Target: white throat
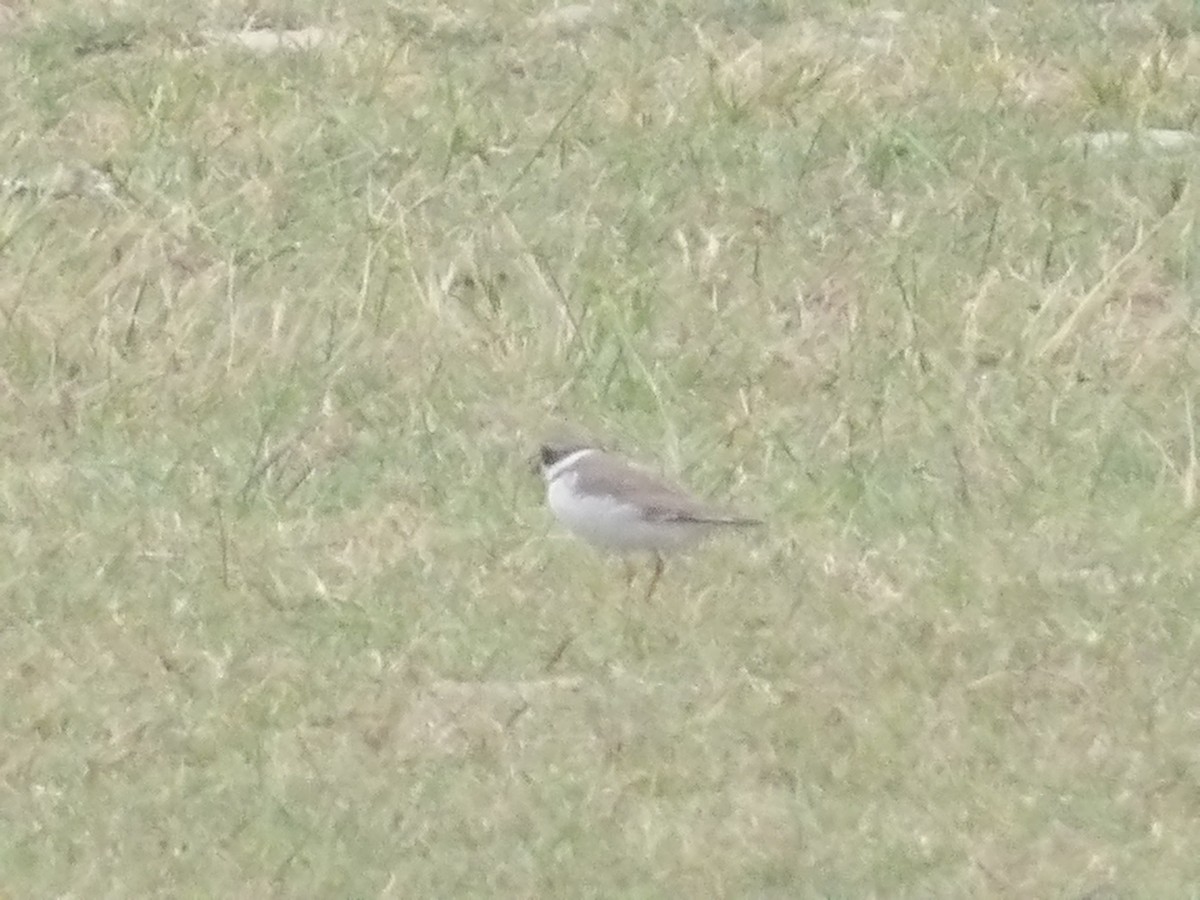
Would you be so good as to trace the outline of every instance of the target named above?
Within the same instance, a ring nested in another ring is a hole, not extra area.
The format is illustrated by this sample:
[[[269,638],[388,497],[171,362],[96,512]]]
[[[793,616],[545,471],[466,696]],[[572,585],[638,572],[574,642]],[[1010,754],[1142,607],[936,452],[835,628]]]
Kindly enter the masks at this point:
[[[585,448],[572,452],[544,470],[544,477],[547,485],[551,484],[579,461],[598,452],[593,448]]]

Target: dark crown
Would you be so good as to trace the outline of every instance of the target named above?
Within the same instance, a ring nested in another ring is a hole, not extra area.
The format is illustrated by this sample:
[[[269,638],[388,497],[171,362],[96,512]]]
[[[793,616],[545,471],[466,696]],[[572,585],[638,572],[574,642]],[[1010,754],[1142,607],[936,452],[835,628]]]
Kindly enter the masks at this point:
[[[550,467],[573,453],[586,448],[585,444],[571,443],[556,444],[548,443],[541,446],[539,452],[540,463],[543,469]]]

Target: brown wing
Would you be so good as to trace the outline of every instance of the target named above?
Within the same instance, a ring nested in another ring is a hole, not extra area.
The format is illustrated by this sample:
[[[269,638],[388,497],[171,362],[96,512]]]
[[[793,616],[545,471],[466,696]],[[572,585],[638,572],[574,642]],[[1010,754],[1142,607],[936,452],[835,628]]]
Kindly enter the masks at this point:
[[[645,518],[650,520],[720,524],[758,524],[757,520],[723,514],[694,499],[682,489],[642,469],[631,466],[625,466],[615,471],[593,470],[581,474],[581,487],[592,493],[619,497],[623,495],[636,494],[645,511]]]

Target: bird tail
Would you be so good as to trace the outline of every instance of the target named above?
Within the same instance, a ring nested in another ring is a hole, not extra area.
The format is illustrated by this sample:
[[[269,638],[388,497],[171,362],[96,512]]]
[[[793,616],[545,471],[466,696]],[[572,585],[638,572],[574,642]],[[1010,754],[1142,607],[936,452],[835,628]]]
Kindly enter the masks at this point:
[[[698,524],[716,525],[738,527],[745,527],[760,526],[764,524],[763,520],[749,517],[726,515],[696,515],[679,517],[678,521],[690,522]]]

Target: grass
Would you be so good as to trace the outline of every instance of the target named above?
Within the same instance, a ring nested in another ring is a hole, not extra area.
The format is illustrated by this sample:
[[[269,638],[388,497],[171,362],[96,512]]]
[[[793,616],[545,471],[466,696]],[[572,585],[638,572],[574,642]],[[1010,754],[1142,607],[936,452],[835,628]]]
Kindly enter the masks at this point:
[[[1196,17],[1165,5],[1031,3],[979,12],[946,4],[676,2],[555,10],[529,3],[244,6],[12,2],[1,8],[0,197],[0,731],[0,891],[13,896],[1047,896],[1188,896],[1200,881],[1200,682],[1196,675],[1197,155],[1134,143],[1089,151],[1083,133],[1195,127]],[[565,427],[601,436],[730,506],[765,516],[770,527],[674,562],[653,604],[623,593],[620,568],[555,529],[524,461],[541,436]],[[217,43],[214,34],[246,26],[328,28],[324,47],[264,55]]]

